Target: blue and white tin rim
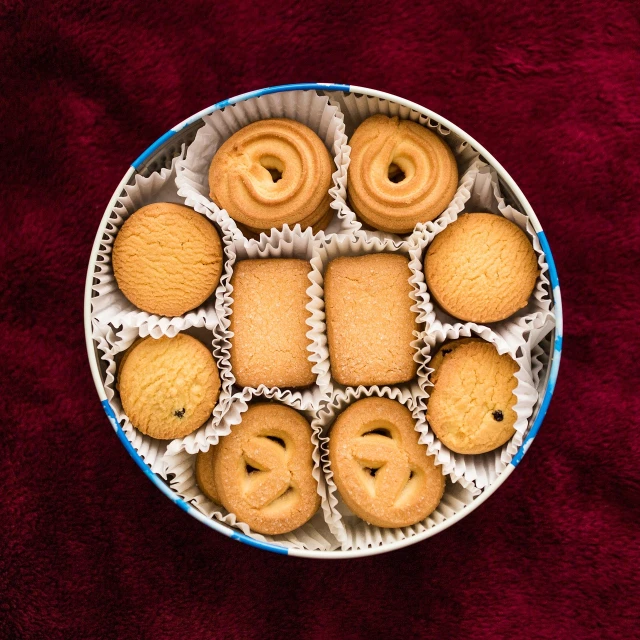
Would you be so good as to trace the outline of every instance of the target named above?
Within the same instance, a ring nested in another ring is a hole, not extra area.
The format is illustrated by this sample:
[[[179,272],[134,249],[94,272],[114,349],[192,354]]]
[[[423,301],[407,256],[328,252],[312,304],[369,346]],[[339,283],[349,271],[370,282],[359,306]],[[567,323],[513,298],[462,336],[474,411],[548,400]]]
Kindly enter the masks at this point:
[[[219,102],[191,116],[165,133],[136,158],[116,189],[105,211],[92,248],[85,286],[84,317],[86,343],[91,370],[96,388],[106,414],[123,446],[152,483],[180,508],[209,527],[233,539],[254,547],[285,555],[314,558],[352,558],[384,553],[413,544],[441,532],[473,511],[497,490],[521,461],[538,432],[548,409],[555,387],[561,358],[563,327],[562,303],[557,271],[547,239],[533,210],[520,188],[497,160],[478,142],[454,124],[434,112],[415,103],[389,93],[353,85],[325,83],[301,83],[269,87],[246,93]],[[143,164],[177,134],[206,115],[239,102],[264,95],[294,90],[311,90],[351,92],[392,101],[422,114],[438,122],[458,135],[480,153],[488,164],[495,169],[502,184],[506,185],[523,211],[529,218],[538,236],[547,261],[554,305],[555,323],[555,336],[546,383],[534,422],[527,433],[522,444],[510,463],[495,482],[488,487],[467,507],[442,523],[412,537],[379,547],[347,551],[318,551],[287,548],[278,544],[261,542],[213,519],[209,519],[193,506],[178,496],[161,477],[153,473],[126,437],[106,397],[96,346],[92,336],[91,313],[92,286],[99,246],[112,210],[124,187]]]

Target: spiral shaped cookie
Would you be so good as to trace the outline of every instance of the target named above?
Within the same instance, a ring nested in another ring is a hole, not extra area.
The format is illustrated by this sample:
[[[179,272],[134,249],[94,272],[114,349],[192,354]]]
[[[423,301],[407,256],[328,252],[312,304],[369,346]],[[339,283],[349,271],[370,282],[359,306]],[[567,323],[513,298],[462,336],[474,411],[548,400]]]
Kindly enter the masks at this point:
[[[311,433],[310,425],[303,416],[291,408],[279,404],[259,403],[250,406],[242,416],[241,423],[233,427],[232,431],[218,443],[213,461],[213,477],[216,494],[223,506],[258,533],[273,535],[290,532],[306,523],[316,512],[320,505],[317,483],[312,474],[313,467]]]
[[[425,127],[413,122],[379,114],[371,117],[360,124],[351,138],[351,160],[348,172],[348,193],[351,204],[356,213],[364,222],[377,229],[393,233],[409,233],[417,223],[431,221],[442,213],[454,196],[457,187],[458,173],[454,156],[447,144]]]
[[[209,176],[210,196],[219,207],[225,209],[233,219],[255,232],[299,224],[303,230],[311,226],[316,231],[327,226],[331,218],[329,191],[333,165],[332,160],[323,142],[311,129],[295,120],[276,118],[254,122],[235,133],[217,150],[210,167]]]
[[[337,418],[329,434],[329,457],[335,483],[343,500],[354,513],[368,523],[382,527],[405,527],[424,520],[438,505],[444,493],[445,481],[440,469],[435,466],[434,458],[427,455],[426,446],[419,444],[412,413],[402,404],[386,398],[369,397],[358,401],[350,406]]]

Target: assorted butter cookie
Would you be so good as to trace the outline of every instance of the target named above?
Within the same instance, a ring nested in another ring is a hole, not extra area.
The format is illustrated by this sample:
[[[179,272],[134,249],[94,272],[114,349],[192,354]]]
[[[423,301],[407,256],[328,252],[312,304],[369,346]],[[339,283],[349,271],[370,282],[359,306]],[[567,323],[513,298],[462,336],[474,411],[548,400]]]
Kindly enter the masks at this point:
[[[320,505],[317,482],[313,476],[313,445],[311,441],[311,427],[305,418],[293,409],[282,405],[267,403],[252,404],[242,416],[240,424],[234,426],[230,434],[222,438],[217,446],[213,464],[215,489],[220,503],[240,520],[259,533],[273,535],[287,533],[305,524],[317,511]]]
[[[275,403],[252,403],[228,436],[194,458],[195,480],[201,492],[261,535],[288,534],[312,519],[320,505],[309,422],[294,409]],[[231,136],[216,152],[209,169],[210,197],[249,235],[285,225],[324,230],[332,219],[329,194],[334,163],[322,140],[309,128],[294,120],[275,118],[252,123]],[[328,456],[333,479],[344,503],[363,521],[382,528],[406,527],[425,520],[439,505],[445,490],[445,476],[420,441],[411,412],[401,402],[372,396],[355,401],[337,417],[329,432]],[[412,308],[409,258],[397,252],[332,259],[324,273],[326,332],[332,380],[346,386],[395,385],[411,381],[418,373],[413,343],[420,328]],[[419,223],[436,219],[454,197],[458,182],[457,164],[449,146],[429,129],[410,121],[378,114],[363,121],[351,138],[351,163],[348,170],[348,196],[353,209],[365,224],[388,233],[409,233]],[[246,259],[235,264],[231,278],[230,365],[240,387],[300,388],[315,384],[309,338],[310,262],[298,258]],[[180,316],[202,304],[216,289],[222,272],[223,248],[216,228],[203,216],[180,204],[160,203],[143,206],[126,221],[115,238],[112,255],[113,273],[122,293],[140,309],[157,315]],[[449,314],[463,321],[490,323],[506,319],[527,305],[539,273],[536,255],[526,233],[501,215],[475,213],[462,215],[433,238],[423,261],[430,296]],[[508,355],[499,355],[494,345],[474,337],[447,342],[431,357],[432,381],[426,417],[437,438],[456,454],[482,454],[499,448],[514,435],[518,364]],[[180,332],[176,337],[146,338],[136,341],[124,355],[118,369],[117,384],[124,411],[135,428],[154,439],[174,439],[190,435],[209,419],[219,397],[221,382],[211,351],[196,339]]]
[[[415,350],[411,345],[418,327],[412,307],[409,260],[403,255],[383,253],[354,257],[339,257],[329,263],[324,276],[324,293],[328,343],[332,378],[341,384],[350,386],[395,384],[411,380],[417,374],[417,365],[414,360]]]
[[[171,339],[165,336],[158,339],[148,337],[134,343],[121,362],[118,373],[118,387],[124,411],[135,428],[145,434],[158,439],[172,439],[184,437],[199,428],[211,415],[217,401],[220,389],[220,380],[216,364],[210,351],[199,341],[188,335],[181,333]]]
[[[306,335],[310,328],[306,323],[311,314],[305,307],[311,300],[306,291],[311,285],[308,275],[311,269],[310,262],[296,259],[253,259],[236,263],[231,281],[233,301],[229,329],[232,333],[230,358],[232,369],[238,385],[256,388],[261,384],[270,387],[303,387],[312,384],[316,379],[309,356],[310,339]]]
[[[527,305],[534,288],[539,273],[536,255],[527,235],[516,224],[497,214],[481,213],[463,214],[436,236],[428,247],[424,263],[425,277],[429,291],[436,301],[448,314],[465,321],[483,323],[497,322],[506,319]]]
[[[112,261],[114,276],[121,291],[137,307],[149,313],[167,316],[179,316],[197,307],[213,294],[219,282],[222,270],[222,246],[217,230],[204,216],[185,206],[171,203],[155,203],[143,207],[132,214],[118,232],[113,246]]]
[[[411,412],[401,403],[385,398],[371,397],[356,401],[338,416],[329,433],[329,459],[334,482],[345,504],[359,517],[371,524],[383,527],[403,527],[412,525],[423,520],[436,509],[444,493],[445,481],[440,468],[436,467],[432,456],[428,456],[426,446],[418,443],[419,437]]]
[[[220,208],[225,209],[232,218],[254,232],[298,224],[304,229],[311,226],[315,232],[326,227],[331,218],[329,189],[334,168],[332,159],[322,140],[308,127],[296,121],[284,118],[275,118],[255,122],[242,128],[223,143],[214,156],[209,172],[210,197]]]
[[[199,452],[196,454],[195,467],[195,473],[197,485],[206,497],[216,504],[220,504],[220,500],[215,481],[214,468],[217,451],[217,446],[209,446],[208,452]]]
[[[375,229],[398,234],[411,232],[417,223],[433,220],[446,209],[456,192],[458,180],[458,172],[455,158],[450,148],[439,136],[415,122],[379,114],[370,117],[360,124],[350,139],[351,157],[348,173],[348,196],[355,213],[366,223]]]
[[[480,339],[460,339],[443,344],[428,365],[434,369],[431,378],[433,384],[427,406],[427,421],[437,437],[452,451],[462,454],[480,454],[494,450],[509,441],[515,432],[514,425],[518,417],[513,408],[516,403],[514,392],[518,382],[515,374],[519,369],[518,364],[507,354],[500,355],[493,344]]]

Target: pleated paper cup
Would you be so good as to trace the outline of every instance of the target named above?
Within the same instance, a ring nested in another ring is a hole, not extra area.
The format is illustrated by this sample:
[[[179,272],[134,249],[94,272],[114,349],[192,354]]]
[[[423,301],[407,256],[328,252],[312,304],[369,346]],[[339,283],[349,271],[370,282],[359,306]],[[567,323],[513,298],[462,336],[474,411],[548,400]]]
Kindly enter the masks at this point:
[[[359,551],[376,548],[413,538],[425,532],[461,512],[471,504],[480,491],[463,477],[454,477],[450,475],[446,480],[445,493],[438,507],[424,520],[408,527],[396,528],[384,528],[369,524],[354,514],[342,500],[334,481],[328,451],[332,425],[337,417],[352,404],[365,397],[385,397],[402,403],[411,411],[416,424],[416,431],[421,432],[424,425],[424,414],[413,399],[402,394],[398,388],[359,387],[336,391],[330,402],[321,409],[311,426],[319,435],[322,454],[321,458],[326,480],[327,500],[322,502],[326,520],[330,530],[345,551],[350,550]],[[438,461],[434,459],[436,466]]]
[[[411,233],[399,235],[373,229],[365,228],[352,210],[347,198],[338,198],[338,205],[345,215],[353,216],[359,228],[363,230],[368,236],[397,241],[410,239],[414,233],[422,231],[431,225],[453,220],[464,208],[470,196],[471,183],[479,168],[486,165],[480,158],[480,154],[461,137],[438,121],[412,108],[382,97],[361,95],[354,93],[336,93],[333,97],[344,113],[346,129],[349,138],[362,122],[372,116],[379,114],[419,123],[440,137],[450,148],[455,158],[459,176],[457,189],[451,201],[433,222],[425,223],[418,223]]]
[[[315,252],[311,261],[312,271],[310,278],[313,284],[309,291],[312,298],[312,316],[311,323],[314,328],[312,349],[314,354],[313,359],[317,364],[314,370],[318,372],[318,385],[324,393],[330,395],[338,390],[346,388],[333,379],[331,372],[330,352],[327,338],[324,293],[324,275],[327,267],[332,260],[341,257],[356,257],[384,253],[405,255],[409,260],[411,292],[407,303],[418,318],[419,309],[417,305],[419,291],[423,288],[424,278],[419,261],[411,259],[412,243],[371,236],[360,231],[348,236],[335,236],[318,239],[315,244]],[[417,375],[413,380],[392,386],[398,389],[404,400],[411,399],[417,402],[427,382],[427,376],[419,331],[414,331],[414,339],[411,343],[417,368]]]
[[[299,549],[311,551],[326,551],[337,548],[338,543],[325,520],[325,509],[321,508],[307,523],[291,532],[278,535],[263,535],[252,531],[249,525],[239,520],[222,506],[213,502],[202,493],[196,481],[195,470],[196,456],[182,449],[176,455],[167,455],[164,459],[165,473],[169,478],[171,488],[184,500],[195,507],[205,518],[215,520],[236,529],[257,542],[278,544],[287,549]],[[291,396],[278,390],[263,388],[259,390],[246,389],[234,397],[233,402],[224,419],[224,430],[227,434],[242,421],[242,415],[252,403],[270,401],[296,409],[310,422],[316,417],[315,409],[301,410],[297,402],[292,402]],[[314,448],[312,456],[314,464],[312,474],[318,485],[318,492],[323,503],[327,500],[324,476],[320,466],[320,453],[318,433],[312,430],[311,440]],[[216,446],[218,438],[211,438],[210,446]]]
[[[152,203],[165,202],[185,205],[185,199],[178,195],[175,181],[177,164],[185,152],[183,144],[181,154],[173,158],[169,167],[154,172],[148,176],[136,175],[126,184],[112,207],[99,244],[96,259],[96,266],[92,284],[92,321],[104,326],[109,325],[115,328],[138,329],[141,336],[151,335],[156,338],[165,335],[171,337],[191,327],[206,327],[212,330],[218,323],[215,292],[198,307],[180,316],[172,317],[161,316],[141,310],[128,300],[119,288],[114,276],[111,257],[115,239],[124,222],[137,210]],[[230,240],[229,229],[221,226],[215,216],[200,205],[199,213],[206,215],[216,226],[222,245]]]
[[[333,186],[328,190],[331,197],[331,207],[336,214],[322,234],[350,233],[358,227],[353,214],[341,205],[346,195],[346,184],[350,150],[345,133],[343,116],[337,103],[315,91],[299,90],[266,94],[230,105],[226,105],[203,117],[204,126],[199,130],[185,157],[180,159],[177,166],[177,183],[180,195],[190,202],[199,202],[221,216],[228,217],[228,213],[216,205],[210,198],[209,169],[215,153],[226,140],[241,129],[251,123],[272,118],[286,118],[298,121],[313,130],[322,140],[332,156],[335,166],[332,176]],[[237,237],[243,237],[239,228]]]

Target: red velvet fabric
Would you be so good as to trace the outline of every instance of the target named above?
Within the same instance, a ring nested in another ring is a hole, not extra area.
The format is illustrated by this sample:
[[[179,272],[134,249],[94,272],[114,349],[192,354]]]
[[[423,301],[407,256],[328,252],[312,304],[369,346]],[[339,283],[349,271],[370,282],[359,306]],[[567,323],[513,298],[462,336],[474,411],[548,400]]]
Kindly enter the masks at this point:
[[[574,2],[342,2],[304,3],[85,1],[47,3],[9,0],[0,7],[1,288],[0,567],[0,636],[4,638],[287,638],[468,637],[597,638],[630,637],[638,633],[640,445],[638,370],[639,219],[637,213],[640,129],[640,4],[618,0]],[[93,238],[107,202],[131,161],[156,138],[187,116],[219,100],[262,86],[301,81],[343,82],[379,88],[421,103],[455,122],[491,150],[523,189],[546,231],[558,266],[565,310],[565,346],[556,394],[538,438],[512,477],[480,509],[437,537],[392,554],[354,561],[324,562],[288,558],[253,549],[216,534],[175,507],[145,479],[117,440],[98,402],[86,358],[82,314],[84,281]]]

